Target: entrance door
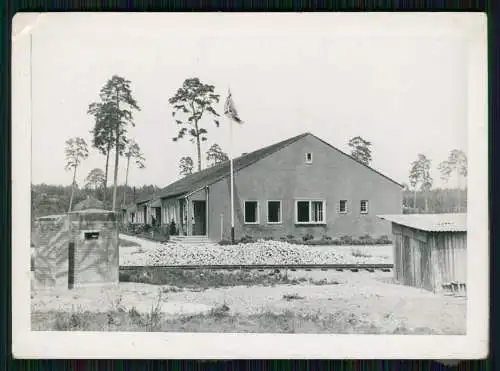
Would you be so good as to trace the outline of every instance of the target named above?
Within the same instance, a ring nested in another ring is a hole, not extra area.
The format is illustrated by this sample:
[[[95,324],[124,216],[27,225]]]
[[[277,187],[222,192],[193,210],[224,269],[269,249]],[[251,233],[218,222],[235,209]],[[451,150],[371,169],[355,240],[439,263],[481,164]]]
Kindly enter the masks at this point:
[[[206,235],[206,201],[193,201],[193,212],[194,216],[193,235]]]
[[[155,214],[156,224],[157,226],[161,226],[162,224],[161,211],[161,207],[156,207],[155,210]]]

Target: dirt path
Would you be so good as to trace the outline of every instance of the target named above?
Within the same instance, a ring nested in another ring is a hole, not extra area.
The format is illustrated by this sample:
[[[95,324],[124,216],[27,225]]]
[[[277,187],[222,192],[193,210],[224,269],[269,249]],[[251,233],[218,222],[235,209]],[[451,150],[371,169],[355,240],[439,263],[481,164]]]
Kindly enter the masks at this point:
[[[93,288],[70,290],[61,290],[56,293],[34,292],[32,300],[32,311],[64,310],[68,311],[77,310],[106,311],[121,306],[125,311],[134,307],[140,311],[148,312],[158,296],[159,290],[163,292],[161,296],[162,302],[181,308],[183,303],[188,303],[198,310],[220,306],[226,304],[230,309],[230,313],[245,316],[266,311],[275,313],[292,312],[296,314],[330,315],[340,313],[344,316],[348,314],[356,319],[391,332],[400,328],[439,333],[466,333],[466,301],[464,297],[443,296],[422,290],[388,283],[392,273],[383,274],[364,272],[291,272],[298,276],[317,274],[327,275],[328,281],[336,281],[338,284],[320,285],[309,284],[297,285],[279,285],[272,287],[255,286],[251,287],[241,286],[193,291],[185,290],[178,292],[167,286],[158,286],[134,283],[120,283],[116,288]],[[287,300],[283,298],[288,294],[297,299]]]

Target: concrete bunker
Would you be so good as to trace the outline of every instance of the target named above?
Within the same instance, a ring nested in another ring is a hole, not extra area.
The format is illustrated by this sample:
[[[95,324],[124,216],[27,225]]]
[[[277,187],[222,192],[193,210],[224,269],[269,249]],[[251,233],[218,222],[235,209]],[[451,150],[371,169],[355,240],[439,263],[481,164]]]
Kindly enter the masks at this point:
[[[33,242],[35,246],[34,259],[34,288],[48,288],[61,287],[72,288],[100,284],[117,284],[119,277],[119,256],[118,229],[116,213],[102,209],[86,209],[70,212],[65,214],[38,218],[35,222],[35,228]]]

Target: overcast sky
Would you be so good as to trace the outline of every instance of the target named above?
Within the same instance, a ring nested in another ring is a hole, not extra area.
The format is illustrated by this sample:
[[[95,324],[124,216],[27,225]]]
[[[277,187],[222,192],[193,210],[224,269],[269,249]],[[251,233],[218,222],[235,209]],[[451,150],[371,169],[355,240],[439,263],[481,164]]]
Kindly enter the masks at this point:
[[[245,124],[234,129],[235,155],[251,151],[303,132],[310,132],[348,153],[347,141],[358,134],[373,143],[373,167],[399,182],[407,182],[410,164],[421,152],[432,160],[434,170],[454,147],[467,152],[467,88],[465,46],[461,32],[453,17],[419,17],[409,14],[396,14],[388,17],[336,14],[298,14],[285,16],[258,14],[237,15],[223,14],[50,14],[39,18],[32,28],[32,74],[33,94],[32,183],[70,184],[72,175],[64,170],[64,141],[70,137],[82,136],[91,142],[92,117],[85,113],[89,104],[98,99],[99,90],[114,73],[131,80],[133,93],[141,108],[135,115],[136,128],[128,130],[140,145],[146,158],[146,169],[131,168],[128,183],[132,185],[152,184],[164,186],[178,178],[179,157],[190,155],[195,159],[195,147],[187,139],[175,144],[172,140],[178,129],[173,120],[168,100],[188,77],[198,77],[205,83],[213,84],[222,99],[217,109],[222,110],[228,86],[232,91],[235,104]],[[228,151],[228,128],[225,122],[217,129],[208,117],[204,123],[209,139],[203,150],[215,142]],[[77,180],[81,186],[90,169],[104,168],[105,158],[92,149],[91,155],[78,170]],[[125,182],[125,163],[123,159],[120,165],[119,183]],[[442,185],[438,171],[433,171],[436,186]],[[27,54],[30,45],[25,42]]]

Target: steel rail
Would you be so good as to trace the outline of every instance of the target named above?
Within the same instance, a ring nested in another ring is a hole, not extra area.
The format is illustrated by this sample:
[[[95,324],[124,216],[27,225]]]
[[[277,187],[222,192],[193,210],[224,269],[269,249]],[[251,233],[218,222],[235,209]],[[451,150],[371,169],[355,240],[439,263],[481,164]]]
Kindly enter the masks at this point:
[[[349,270],[357,269],[362,270],[389,270],[394,268],[394,264],[252,264],[250,265],[158,265],[136,266],[120,266],[120,270],[126,271],[127,270],[134,270],[144,268],[178,269],[191,270],[241,270],[263,270],[267,269],[298,270],[329,270],[333,269],[338,270],[344,269]]]

